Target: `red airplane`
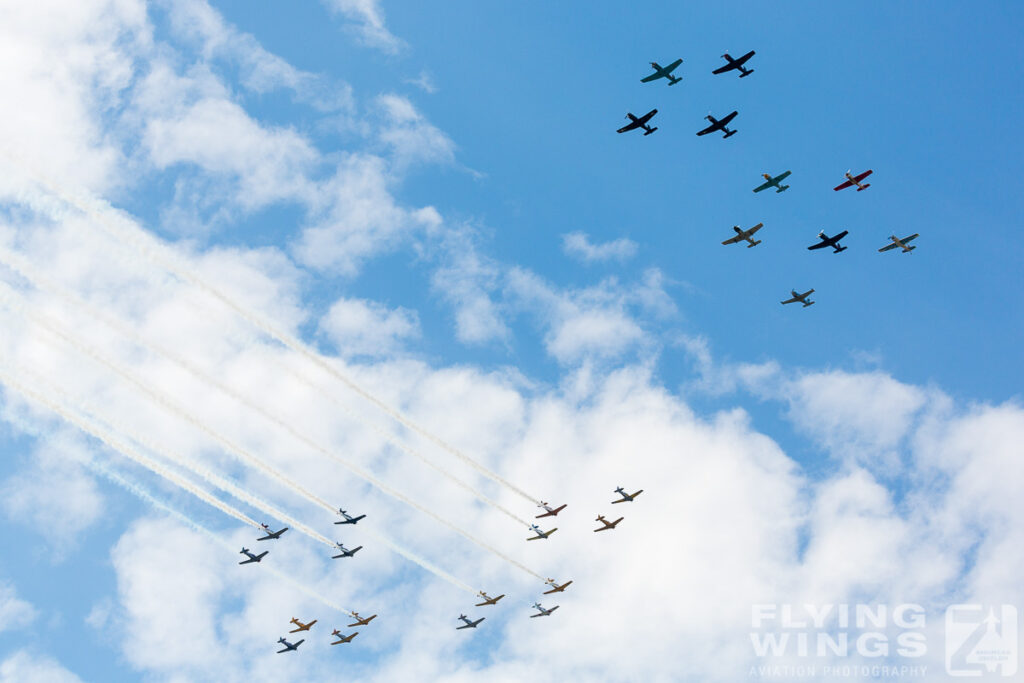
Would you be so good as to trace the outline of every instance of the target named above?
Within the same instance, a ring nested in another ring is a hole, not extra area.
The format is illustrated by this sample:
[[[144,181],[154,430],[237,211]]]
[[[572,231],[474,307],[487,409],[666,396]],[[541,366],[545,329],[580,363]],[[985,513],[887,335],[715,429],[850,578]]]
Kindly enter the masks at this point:
[[[556,515],[568,505],[564,504],[556,508],[552,508],[548,503],[542,501],[538,506],[543,508],[547,511],[542,514],[536,516],[537,519],[550,516],[558,516]]]
[[[873,170],[868,170],[856,176],[852,176],[849,170],[845,174],[847,180],[833,189],[837,191],[856,185],[858,192],[870,187],[870,183],[861,184],[860,181],[872,174]]]

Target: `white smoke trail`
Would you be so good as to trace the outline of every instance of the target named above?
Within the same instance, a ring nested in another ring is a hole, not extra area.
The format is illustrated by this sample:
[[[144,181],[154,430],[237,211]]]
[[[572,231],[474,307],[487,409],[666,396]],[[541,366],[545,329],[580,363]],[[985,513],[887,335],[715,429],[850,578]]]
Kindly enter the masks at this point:
[[[251,453],[203,423],[187,410],[165,395],[151,388],[143,381],[79,342],[46,316],[30,311],[19,301],[19,297],[6,285],[0,285],[0,300],[94,361],[106,367],[137,388],[165,408],[204,433],[230,452],[319,506],[333,513],[333,507],[292,480],[264,463]],[[295,438],[326,456],[339,462],[389,495],[409,505],[477,545],[534,577],[543,580],[542,576],[489,544],[477,538],[383,483],[358,466],[339,459],[290,427],[282,425]],[[390,541],[386,541],[394,549],[430,571],[435,571],[429,564]]]
[[[39,315],[27,312],[23,306],[11,297],[9,287],[0,284],[0,300],[23,314],[55,336],[61,339],[80,352],[107,367],[144,392],[159,403],[216,440],[227,450],[246,462],[254,465],[301,495],[305,490],[297,485],[291,486],[290,480],[257,459],[251,454],[202,424],[194,417],[168,399],[148,388],[139,380],[77,342],[51,322]],[[402,556],[435,575],[472,594],[477,594],[473,588],[431,562],[410,551],[378,532],[369,529],[369,534]],[[292,524],[311,537],[333,548],[337,547],[334,543],[288,515],[270,506],[209,472],[207,480],[257,507],[262,504],[280,519]],[[311,494],[306,498],[333,513],[334,508]],[[190,467],[188,460],[176,461],[183,466]],[[257,523],[249,520],[256,528],[261,528]],[[197,470],[197,474],[204,475],[204,470]]]
[[[100,320],[109,327],[130,338],[134,343],[170,359],[196,377],[216,387],[225,394],[249,408],[293,435],[298,436],[294,430],[282,420],[169,348],[151,339],[147,339],[121,320],[93,306],[81,297],[44,275],[25,259],[0,245],[0,261],[31,282],[39,290],[58,297],[77,310],[84,311],[92,318]],[[490,505],[527,528],[530,523],[450,473],[372,423],[362,421],[365,425],[397,447],[420,460],[433,469],[480,500]],[[357,474],[362,476],[349,461],[336,454],[331,456]],[[310,387],[316,388],[314,384],[300,375],[296,375]],[[335,402],[351,415],[356,416],[340,403]],[[316,450],[323,451],[327,450],[318,446]]]
[[[30,175],[52,194],[91,217],[98,226],[120,243],[129,244],[141,255],[168,270],[181,279],[206,292],[249,323],[292,350],[298,353],[398,422],[451,454],[486,477],[514,492],[535,505],[541,505],[539,500],[426,429],[416,423],[372,394],[324,359],[320,354],[297,338],[246,308],[208,282],[200,275],[182,262],[172,250],[134,225],[106,202],[92,198],[84,199],[73,196],[37,172],[29,171]],[[7,156],[24,170],[29,166],[8,152]]]
[[[113,482],[119,485],[148,504],[173,516],[183,523],[211,539],[230,552],[234,552],[234,547],[221,537],[184,513],[158,498],[139,484],[129,481],[98,462],[89,461],[88,466]],[[350,614],[350,610],[344,609],[312,588],[298,581],[288,574],[269,564],[261,563],[257,565],[271,573],[278,579],[310,597],[339,612]]]

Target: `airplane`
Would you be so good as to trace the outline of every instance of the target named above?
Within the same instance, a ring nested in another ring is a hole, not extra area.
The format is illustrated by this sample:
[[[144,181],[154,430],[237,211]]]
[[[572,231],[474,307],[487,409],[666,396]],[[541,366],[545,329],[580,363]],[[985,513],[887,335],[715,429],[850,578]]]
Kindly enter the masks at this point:
[[[545,609],[540,603],[534,603],[533,606],[534,608],[539,610],[539,614],[530,615],[530,618],[533,618],[545,616],[549,616],[560,607],[557,605],[549,609]]]
[[[239,554],[246,554],[249,559],[238,563],[241,565],[251,563],[257,563],[261,561],[263,557],[267,555],[269,551],[265,551],[256,556],[247,549],[243,547]]]
[[[496,605],[499,600],[506,596],[503,594],[493,598],[488,597],[485,592],[481,591],[480,590],[479,594],[484,600],[484,602],[474,605],[477,606]]]
[[[650,127],[646,125],[651,118],[659,112],[656,108],[641,117],[636,117],[631,113],[627,113],[627,117],[631,122],[625,126],[617,130],[618,133],[624,133],[642,127],[645,131],[644,136],[649,135],[658,129],[655,127]]]
[[[594,532],[599,532],[601,531],[614,529],[617,525],[617,524],[623,520],[623,516],[619,518],[613,522],[609,522],[603,515],[598,515],[595,521],[600,521],[604,526],[598,529],[595,529]]]
[[[542,539],[546,539],[553,533],[557,531],[557,527],[550,530],[546,532],[542,531],[536,524],[532,524],[530,528],[538,535],[527,539],[528,541]]]
[[[681,58],[664,67],[654,62],[649,63],[656,72],[642,79],[641,82],[650,82],[662,78],[667,78],[669,81],[669,86],[674,85],[680,81],[682,77],[674,77],[670,74],[684,61]]]
[[[459,627],[455,630],[459,630],[472,628],[476,628],[485,618],[481,618],[475,621],[471,621],[466,615],[460,615],[459,619],[465,622],[465,625]]]
[[[336,629],[332,631],[332,635],[339,638],[337,641],[331,642],[331,645],[335,645],[339,644],[348,643],[352,641],[352,640],[359,632],[357,631],[347,636],[344,636]]]
[[[550,594],[558,592],[563,592],[573,581],[571,580],[562,585],[558,585],[554,579],[549,578],[545,580],[545,584],[552,586],[551,590],[546,591],[542,594]]]
[[[304,624],[296,618],[291,618],[290,623],[294,624],[298,627],[288,632],[293,633],[304,631],[309,631],[312,626],[318,621],[313,619],[311,622]]]
[[[781,181],[791,175],[791,171],[788,170],[783,173],[774,177],[767,173],[762,174],[767,181],[753,190],[754,194],[773,187],[777,188],[775,193],[780,193],[791,187],[788,185],[780,185]]]
[[[898,247],[902,248],[904,253],[909,253],[917,247],[915,246],[905,246],[911,241],[919,236],[918,232],[899,240],[895,235],[891,235],[889,239],[893,242],[877,251],[882,252],[887,251]]]
[[[627,502],[632,502],[636,497],[640,495],[643,491],[642,489],[632,494],[627,494],[622,487],[617,487],[614,491],[622,496],[621,500],[612,501],[612,504]]]
[[[734,119],[739,112],[735,110],[720,120],[716,119],[710,114],[705,117],[712,124],[702,130],[697,132],[697,136],[702,136],[712,132],[721,131],[724,133],[723,139],[731,136],[738,132],[737,130],[730,130],[726,125]]]
[[[274,532],[269,529],[268,525],[262,523],[261,526],[267,533],[266,535],[257,539],[257,541],[262,541],[266,540],[279,539],[283,533],[287,531],[289,527],[283,527],[280,531]]]
[[[816,290],[812,289],[802,294],[798,294],[795,290],[791,290],[792,298],[781,302],[782,304],[786,304],[798,302],[802,303],[804,308],[816,303],[808,299],[809,295]]]
[[[722,242],[723,245],[728,245],[737,243],[741,241],[745,240],[749,243],[746,247],[751,248],[761,243],[761,240],[753,240],[752,237],[757,231],[763,227],[763,223],[760,223],[747,230],[743,230],[738,226],[733,226],[734,230],[737,234],[733,237]]]
[[[353,557],[363,546],[359,546],[355,548],[350,550],[345,548],[341,542],[337,542],[336,545],[342,552],[338,555],[332,556],[332,559],[347,558]]]
[[[818,236],[822,241],[814,245],[809,246],[807,250],[814,250],[828,247],[832,247],[834,249],[834,253],[838,253],[848,248],[839,245],[839,241],[849,233],[845,230],[832,237],[827,236],[823,231],[818,233]]]
[[[351,612],[350,616],[357,621],[356,622],[348,625],[349,628],[359,626],[363,626],[367,625],[378,616],[376,614],[366,618],[361,618],[357,612]]]
[[[568,505],[564,504],[556,508],[552,508],[549,504],[545,502],[541,502],[538,506],[543,508],[547,511],[542,514],[536,516],[537,519],[550,516],[555,516],[563,509]]]
[[[740,79],[753,73],[753,69],[746,69],[742,66],[756,53],[753,50],[738,58],[732,58],[727,52],[721,56],[727,60],[728,64],[712,71],[713,74],[719,74],[727,72],[731,70],[737,69],[741,71]]]
[[[339,508],[339,514],[344,517],[345,520],[333,522],[337,525],[346,524],[355,524],[366,516],[365,514],[354,517],[350,516],[345,510]]]
[[[293,644],[288,642],[283,637],[279,639],[278,643],[283,644],[285,648],[276,652],[279,653],[283,653],[291,651],[297,651],[298,647],[304,642],[304,639],[300,640]]]
[[[835,192],[855,185],[856,185],[858,192],[870,187],[870,183],[861,184],[860,181],[872,174],[873,170],[868,170],[856,176],[852,176],[849,169],[845,174],[847,180],[834,188]]]

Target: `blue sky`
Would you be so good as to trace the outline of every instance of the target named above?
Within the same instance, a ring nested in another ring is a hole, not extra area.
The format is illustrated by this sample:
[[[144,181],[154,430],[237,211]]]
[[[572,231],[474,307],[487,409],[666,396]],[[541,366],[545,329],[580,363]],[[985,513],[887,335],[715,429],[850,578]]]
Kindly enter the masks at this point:
[[[321,496],[370,510],[383,534],[472,584],[505,585],[519,612],[496,612],[469,644],[441,634],[470,598],[363,537],[365,563],[322,563],[323,549],[301,536],[280,567],[331,598],[381,605],[395,616],[342,655],[365,680],[389,680],[413,670],[432,680],[538,675],[547,649],[611,636],[594,616],[617,608],[590,599],[610,595],[665,631],[641,657],[694,656],[693,676],[736,680],[708,651],[751,658],[743,622],[754,599],[1019,602],[1019,589],[992,578],[1012,565],[1024,509],[998,507],[1023,474],[1011,458],[1021,435],[1021,259],[1015,245],[1022,216],[1019,37],[1023,8],[1009,3],[786,8],[756,2],[637,9],[622,3],[325,2],[291,3],[86,3],[62,25],[46,19],[55,8],[8,10],[10,69],[3,86],[22,109],[0,116],[2,245],[150,340],[158,339],[222,382],[519,561],[591,585],[565,597],[564,628],[547,640],[518,622],[534,591],[521,573],[296,445],[144,344],[133,345],[7,266],[2,280],[26,298],[28,315],[5,311],[7,371],[58,380],[73,407],[146,434],[178,468],[199,462],[322,531],[335,532],[314,505],[228,456],[185,422],[41,334],[31,315],[54,316],[95,349]],[[0,679],[165,680],[233,675],[300,676],[336,671],[339,654],[311,639],[302,659],[267,658],[271,619],[314,604],[262,577],[233,583],[235,558],[223,555],[250,531],[24,400],[5,378],[0,475],[9,552],[0,561],[0,614],[7,615]],[[526,547],[501,514],[456,490],[339,411],[347,407],[524,517],[532,507],[318,374],[315,389],[297,379],[309,362],[208,298],[211,287],[310,344],[414,421],[538,496],[569,500],[561,549]],[[617,485],[655,489],[631,511],[637,529],[608,549],[592,545],[588,514]],[[226,540],[223,548],[81,465],[90,460],[125,477]],[[159,235],[181,272],[94,228],[115,223],[116,208],[139,235]],[[549,674],[626,680],[627,673],[559,654]],[[751,78],[711,74],[723,54],[756,50]],[[680,58],[681,84],[641,83],[650,62]],[[705,116],[735,110],[736,137],[696,136]],[[757,249],[721,245],[733,225],[765,224]],[[653,109],[658,133],[615,135],[626,114]],[[850,231],[843,254],[805,250],[819,232]],[[752,193],[763,172],[793,171],[785,194]],[[652,569],[627,560],[666,534],[674,541]],[[870,190],[833,192],[846,170],[874,169]],[[876,253],[889,236],[920,233],[914,254]],[[837,537],[861,551],[864,577],[842,569]],[[816,307],[779,306],[790,290],[814,288]],[[921,554],[890,565],[879,537]],[[689,618],[674,624],[659,605],[692,604]],[[672,662],[635,674],[675,681]],[[728,600],[706,586],[708,575],[737,588]],[[659,599],[636,591],[681,576]],[[699,631],[692,652],[672,644]]]

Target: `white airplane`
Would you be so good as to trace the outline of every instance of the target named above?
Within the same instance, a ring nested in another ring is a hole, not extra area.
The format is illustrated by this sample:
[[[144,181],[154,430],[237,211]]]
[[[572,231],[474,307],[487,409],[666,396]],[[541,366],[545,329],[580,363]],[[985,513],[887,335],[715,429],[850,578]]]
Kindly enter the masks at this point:
[[[537,519],[550,516],[557,516],[558,513],[568,505],[564,503],[556,508],[552,508],[547,502],[542,502],[537,506],[545,509],[545,512],[541,514],[536,516]]]
[[[733,226],[734,230],[737,234],[733,237],[722,242],[723,245],[728,245],[737,243],[744,240],[749,241],[748,248],[754,247],[762,242],[759,240],[753,240],[752,237],[755,233],[763,227],[763,223],[760,223],[747,230],[743,230],[738,226]]]
[[[795,290],[791,290],[792,298],[781,302],[782,304],[786,304],[798,302],[802,303],[804,308],[814,304],[815,302],[808,299],[809,295],[816,291],[813,289],[799,295]]]
[[[530,615],[530,618],[534,618],[538,617],[549,616],[556,610],[560,607],[557,605],[549,609],[545,609],[540,603],[534,603],[533,606],[535,609],[539,610],[539,614]]]
[[[917,247],[915,246],[907,246],[908,243],[918,237],[919,233],[914,233],[913,235],[900,239],[893,235],[889,238],[892,243],[878,250],[880,252],[887,251],[898,247],[902,249],[904,253],[909,253]]]
[[[464,625],[459,627],[455,630],[459,630],[472,628],[476,628],[485,618],[481,618],[475,621],[470,620],[466,615],[460,615],[459,619],[466,623]]]

